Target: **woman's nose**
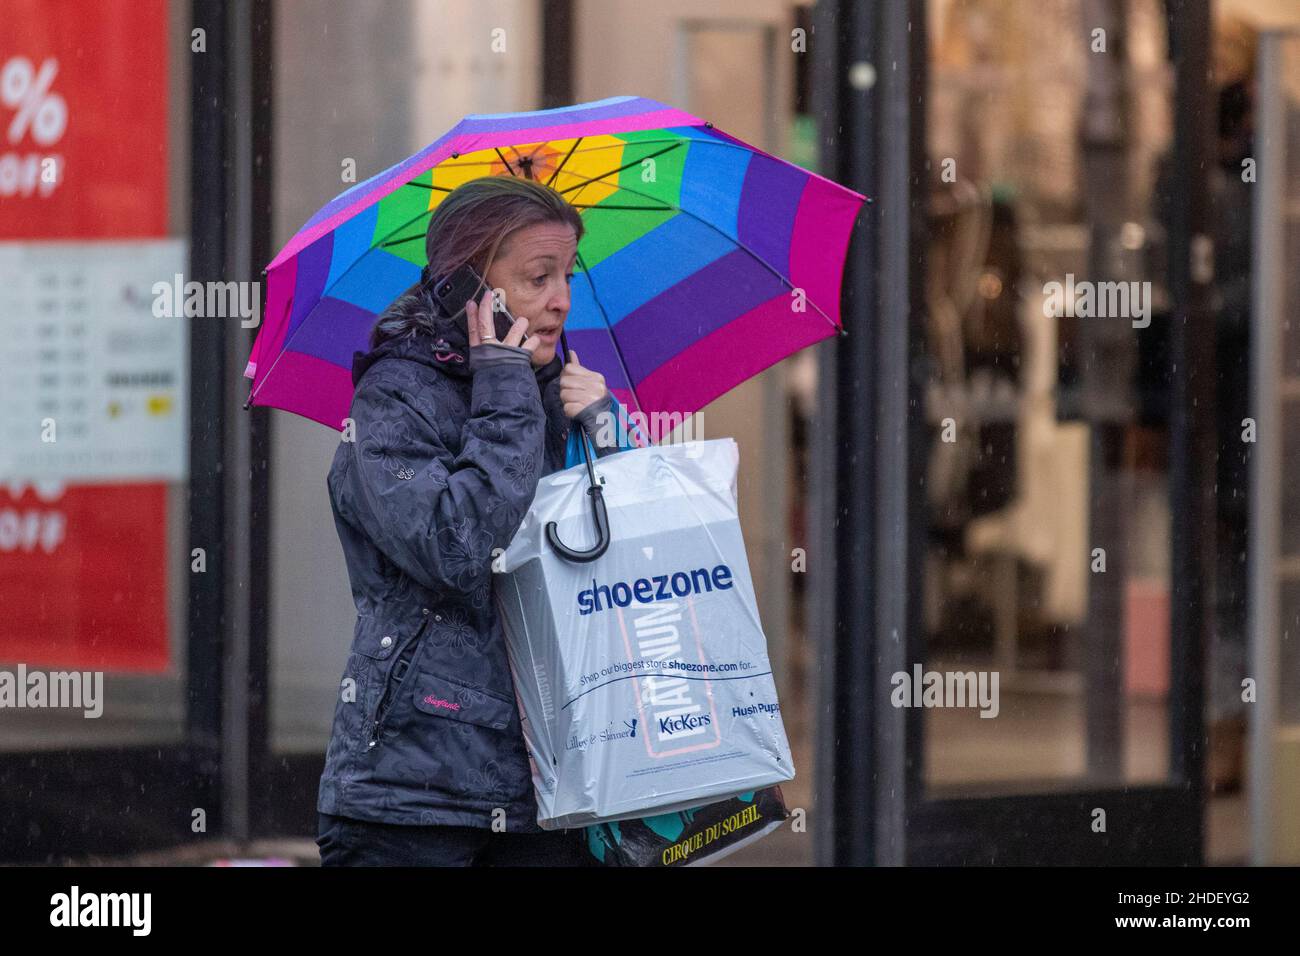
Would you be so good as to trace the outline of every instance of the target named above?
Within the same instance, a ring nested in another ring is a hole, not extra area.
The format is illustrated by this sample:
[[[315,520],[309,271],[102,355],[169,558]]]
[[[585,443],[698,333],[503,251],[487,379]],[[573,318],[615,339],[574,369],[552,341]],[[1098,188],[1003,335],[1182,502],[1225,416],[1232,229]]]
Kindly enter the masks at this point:
[[[547,306],[553,311],[567,313],[570,306],[570,291],[567,283],[566,283],[553,294]]]

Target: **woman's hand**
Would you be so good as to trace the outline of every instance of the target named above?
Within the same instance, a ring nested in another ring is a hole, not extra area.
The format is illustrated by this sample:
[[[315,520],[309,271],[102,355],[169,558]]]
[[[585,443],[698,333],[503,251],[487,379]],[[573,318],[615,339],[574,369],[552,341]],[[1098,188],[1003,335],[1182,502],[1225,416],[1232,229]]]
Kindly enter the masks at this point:
[[[531,353],[535,352],[541,341],[535,338],[525,340],[525,333],[529,325],[529,320],[523,316],[517,317],[503,340],[497,340],[495,336],[495,324],[492,305],[492,289],[487,289],[477,305],[471,300],[465,304],[470,347],[486,342],[498,342],[505,345],[524,348]]]
[[[608,392],[603,375],[596,371],[581,366],[576,351],[569,349],[569,360],[565,363],[560,376],[560,397],[563,403],[563,409],[566,416],[572,418],[592,403],[603,398]]]

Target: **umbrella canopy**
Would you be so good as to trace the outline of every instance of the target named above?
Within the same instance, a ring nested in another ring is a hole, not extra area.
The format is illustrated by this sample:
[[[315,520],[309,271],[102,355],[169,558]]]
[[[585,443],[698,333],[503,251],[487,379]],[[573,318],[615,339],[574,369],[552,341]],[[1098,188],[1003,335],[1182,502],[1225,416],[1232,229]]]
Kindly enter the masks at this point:
[[[692,115],[644,98],[620,96],[565,108],[508,114],[470,115],[428,148],[339,195],[310,219],[268,266],[265,317],[244,374],[253,380],[248,403],[286,409],[341,430],[352,399],[352,353],[367,350],[369,332],[378,313],[421,276],[428,218],[444,196],[463,182],[487,175],[524,175],[552,186],[580,211],[587,228],[579,246],[565,335],[586,366],[598,370],[628,413],[687,415],[791,353],[840,331],[840,282],[850,231],[864,196],[746,144]]]

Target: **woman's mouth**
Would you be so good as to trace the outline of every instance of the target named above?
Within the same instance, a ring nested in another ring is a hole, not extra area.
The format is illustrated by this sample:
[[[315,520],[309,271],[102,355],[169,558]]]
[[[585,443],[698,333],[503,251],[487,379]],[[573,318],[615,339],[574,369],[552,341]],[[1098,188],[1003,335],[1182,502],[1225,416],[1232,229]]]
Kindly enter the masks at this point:
[[[549,327],[545,329],[540,329],[529,333],[547,342],[554,342],[558,337],[559,331],[559,327]]]

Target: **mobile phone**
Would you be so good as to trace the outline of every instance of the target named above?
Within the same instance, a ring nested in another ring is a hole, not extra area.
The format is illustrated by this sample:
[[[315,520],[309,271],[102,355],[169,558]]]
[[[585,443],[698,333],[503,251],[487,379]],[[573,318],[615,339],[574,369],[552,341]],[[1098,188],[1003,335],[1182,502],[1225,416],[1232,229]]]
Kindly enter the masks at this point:
[[[470,300],[478,302],[487,286],[471,264],[465,263],[448,275],[437,280],[433,286],[433,296],[446,316],[454,316],[463,311],[466,302]],[[493,311],[494,321],[497,339],[502,342],[516,320],[503,304],[500,309]]]

